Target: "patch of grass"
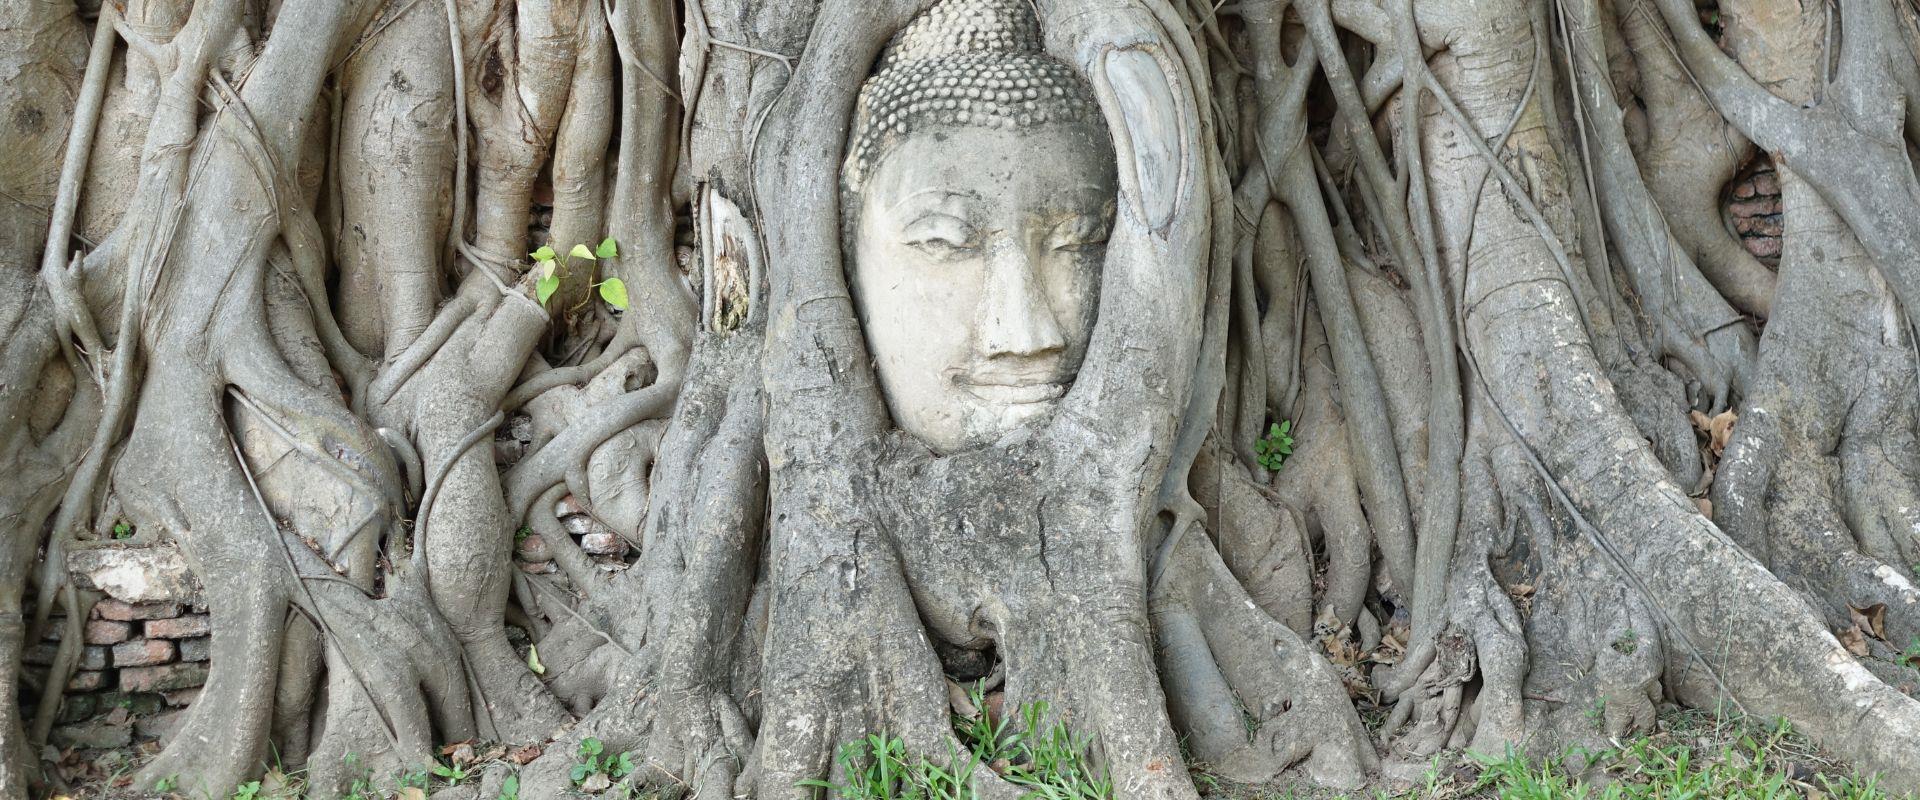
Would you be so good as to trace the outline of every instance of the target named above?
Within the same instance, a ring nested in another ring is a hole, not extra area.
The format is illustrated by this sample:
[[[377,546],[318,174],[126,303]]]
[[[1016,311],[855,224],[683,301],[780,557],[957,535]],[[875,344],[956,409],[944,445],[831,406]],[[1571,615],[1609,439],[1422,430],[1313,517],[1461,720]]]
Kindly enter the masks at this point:
[[[1238,800],[1629,800],[1793,800],[1816,797],[1826,800],[1895,800],[1896,796],[1871,777],[1862,778],[1829,759],[1782,721],[1764,724],[1710,711],[1680,710],[1662,714],[1659,730],[1598,751],[1572,750],[1552,758],[1535,759],[1510,751],[1500,757],[1450,755],[1436,758],[1425,777],[1410,787],[1342,793],[1310,788],[1254,787],[1231,784],[1195,769],[1196,784],[1204,797]]]
[[[1021,705],[1018,728],[1011,717],[993,721],[985,712],[974,718],[953,716],[954,733],[965,753],[954,747],[943,765],[909,753],[902,739],[883,733],[875,733],[841,746],[836,760],[849,778],[844,785],[810,779],[799,785],[829,790],[843,800],[972,800],[976,795],[971,781],[983,766],[1019,788],[1028,800],[1112,800],[1113,786],[1105,770],[1094,767],[1085,756],[1091,739],[1073,735],[1063,722],[1046,723],[1047,703],[1034,702]],[[986,709],[983,691],[977,686],[970,692],[974,708]]]

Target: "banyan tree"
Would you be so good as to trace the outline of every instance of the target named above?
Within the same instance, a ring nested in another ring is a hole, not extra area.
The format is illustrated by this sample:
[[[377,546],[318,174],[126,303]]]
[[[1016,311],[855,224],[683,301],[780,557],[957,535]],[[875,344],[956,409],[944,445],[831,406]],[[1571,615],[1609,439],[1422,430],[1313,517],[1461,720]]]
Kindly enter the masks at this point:
[[[962,758],[953,720],[984,714],[1070,728],[1118,798],[1194,798],[1189,763],[1241,782],[1360,787],[1442,751],[1550,753],[1647,730],[1667,702],[1779,717],[1893,787],[1920,791],[1920,706],[1902,649],[1920,636],[1920,350],[1919,8],[1890,0],[1238,0],[11,0],[0,7],[0,685],[27,702],[0,704],[0,796],[47,791],[41,751],[80,644],[67,634],[51,667],[22,667],[22,652],[99,599],[67,569],[76,553],[134,545],[178,552],[212,615],[210,682],[137,782],[225,796],[269,766],[302,770],[312,797],[389,787],[460,741],[542,749],[447,795],[553,797],[583,790],[571,767],[584,741],[631,759],[614,777],[637,790],[711,798],[815,796],[849,776],[842,744],[878,732],[934,765]],[[1759,167],[1778,177],[1779,251],[1756,256],[1728,225],[1730,186]],[[963,796],[1019,797],[1018,783],[993,764],[967,772]]]

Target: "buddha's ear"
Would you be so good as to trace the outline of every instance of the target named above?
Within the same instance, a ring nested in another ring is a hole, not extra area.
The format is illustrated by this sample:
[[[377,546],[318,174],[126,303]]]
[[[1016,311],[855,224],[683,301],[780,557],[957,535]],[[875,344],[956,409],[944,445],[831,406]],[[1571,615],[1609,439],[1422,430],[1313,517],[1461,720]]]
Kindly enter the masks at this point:
[[[1115,144],[1123,185],[1132,189],[1124,193],[1133,201],[1133,210],[1152,230],[1161,231],[1170,223],[1179,194],[1184,143],[1179,106],[1161,63],[1146,50],[1131,48],[1105,51],[1098,69],[1121,122]]]

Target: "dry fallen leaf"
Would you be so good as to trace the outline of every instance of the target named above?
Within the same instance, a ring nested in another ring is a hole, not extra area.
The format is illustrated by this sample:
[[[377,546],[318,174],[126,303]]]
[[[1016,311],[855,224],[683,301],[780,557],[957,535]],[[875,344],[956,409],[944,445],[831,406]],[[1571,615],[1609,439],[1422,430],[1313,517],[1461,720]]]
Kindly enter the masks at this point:
[[[1689,417],[1694,427],[1706,435],[1711,453],[1716,457],[1721,456],[1730,439],[1733,428],[1737,420],[1737,414],[1730,409],[1710,418],[1698,411],[1690,412]]]
[[[1710,518],[1712,515],[1712,504],[1709,498],[1700,497],[1698,498],[1693,498],[1694,502],[1701,514]]]
[[[538,745],[527,745],[512,748],[507,752],[506,759],[518,765],[524,765],[539,757],[542,753],[542,747]]]
[[[1864,607],[1859,607],[1849,604],[1850,617],[1856,627],[1877,639],[1887,641],[1885,626],[1887,607],[1883,602]]]
[[[1839,631],[1836,635],[1848,652],[1857,657],[1866,657],[1870,652],[1865,637],[1858,626],[1852,626],[1846,629]]]

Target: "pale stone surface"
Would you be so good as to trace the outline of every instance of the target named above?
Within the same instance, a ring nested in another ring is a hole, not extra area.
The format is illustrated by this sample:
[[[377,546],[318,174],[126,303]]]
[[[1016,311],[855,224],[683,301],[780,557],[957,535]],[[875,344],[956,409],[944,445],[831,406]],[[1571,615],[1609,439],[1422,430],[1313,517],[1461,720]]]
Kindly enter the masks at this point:
[[[131,547],[107,547],[75,551],[67,559],[69,570],[82,585],[97,588],[116,600],[131,604],[181,602],[198,595],[198,587],[184,559],[171,542]]]

